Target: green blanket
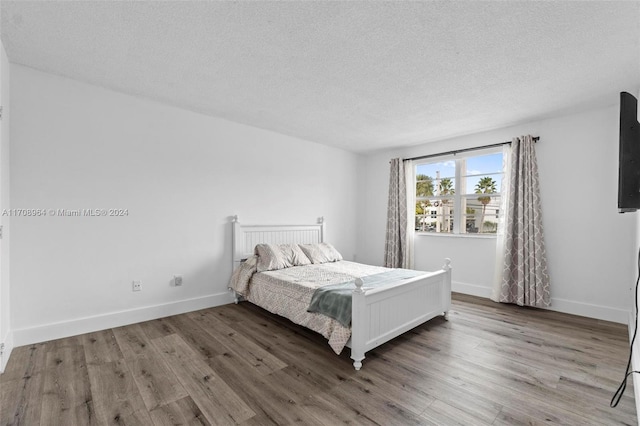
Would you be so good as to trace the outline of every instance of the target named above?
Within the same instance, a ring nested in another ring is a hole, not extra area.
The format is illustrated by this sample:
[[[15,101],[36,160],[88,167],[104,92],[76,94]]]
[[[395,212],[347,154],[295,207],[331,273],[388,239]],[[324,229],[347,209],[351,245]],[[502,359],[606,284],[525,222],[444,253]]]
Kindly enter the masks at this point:
[[[321,313],[330,317],[336,320],[346,327],[350,327],[352,318],[352,294],[355,287],[355,279],[346,282],[324,286],[316,289],[313,295],[307,311]],[[403,269],[395,269],[390,271],[363,277],[363,289],[380,287],[386,285],[425,274],[425,272]]]

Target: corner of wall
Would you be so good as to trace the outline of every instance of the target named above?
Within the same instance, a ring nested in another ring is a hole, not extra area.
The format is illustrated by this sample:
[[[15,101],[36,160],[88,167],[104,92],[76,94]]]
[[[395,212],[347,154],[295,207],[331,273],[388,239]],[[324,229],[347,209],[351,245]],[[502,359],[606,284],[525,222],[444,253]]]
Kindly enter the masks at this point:
[[[2,215],[0,222],[2,229],[2,236],[0,240],[0,346],[0,372],[4,371],[14,345],[11,326],[10,293],[10,217]],[[0,96],[0,105],[2,105],[2,121],[0,137],[0,205],[3,210],[11,208],[9,187],[10,173],[10,90],[9,61],[3,45],[0,41]]]

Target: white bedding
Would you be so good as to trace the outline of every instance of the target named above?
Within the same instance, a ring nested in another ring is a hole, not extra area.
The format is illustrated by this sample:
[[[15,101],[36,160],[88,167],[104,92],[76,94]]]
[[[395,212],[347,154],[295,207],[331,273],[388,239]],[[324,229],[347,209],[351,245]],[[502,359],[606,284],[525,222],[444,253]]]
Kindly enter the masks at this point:
[[[294,267],[257,273],[255,266],[255,260],[251,258],[235,271],[231,283],[231,288],[251,302],[271,312],[287,318],[296,323],[319,333],[327,338],[332,349],[339,355],[351,336],[351,330],[330,317],[317,313],[306,312],[312,296],[316,288],[326,285],[343,283],[357,278],[376,274],[391,270],[387,268],[367,265],[346,261],[342,261]]]

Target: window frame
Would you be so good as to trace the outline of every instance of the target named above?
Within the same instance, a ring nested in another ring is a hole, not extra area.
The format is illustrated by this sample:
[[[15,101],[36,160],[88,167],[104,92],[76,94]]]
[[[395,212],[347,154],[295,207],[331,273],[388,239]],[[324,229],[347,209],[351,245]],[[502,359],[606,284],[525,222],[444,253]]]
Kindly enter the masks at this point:
[[[439,232],[415,230],[415,235],[455,236],[455,237],[494,238],[497,233],[467,233],[466,229],[461,232],[461,224],[466,223],[465,216],[467,216],[466,210],[462,212],[463,199],[470,199],[477,198],[479,194],[462,194],[462,177],[468,178],[473,177],[496,176],[500,178],[495,181],[500,182],[500,191],[493,194],[486,195],[499,198],[499,204],[497,217],[498,221],[501,219],[502,211],[502,184],[504,180],[504,155],[502,147],[491,147],[462,153],[450,154],[419,160],[414,160],[412,170],[413,176],[413,200],[417,203],[425,199],[437,199],[442,198],[453,199],[453,213],[450,218],[453,222],[453,229],[449,232]],[[455,161],[454,194],[442,196],[418,197],[417,193],[417,184],[418,166],[428,164],[445,162],[448,161]],[[500,172],[468,175],[462,173],[466,173],[466,160],[475,157],[480,157],[498,153],[503,154],[503,164]],[[428,210],[420,217],[432,219],[431,209],[427,207]],[[464,168],[462,166],[464,160]]]

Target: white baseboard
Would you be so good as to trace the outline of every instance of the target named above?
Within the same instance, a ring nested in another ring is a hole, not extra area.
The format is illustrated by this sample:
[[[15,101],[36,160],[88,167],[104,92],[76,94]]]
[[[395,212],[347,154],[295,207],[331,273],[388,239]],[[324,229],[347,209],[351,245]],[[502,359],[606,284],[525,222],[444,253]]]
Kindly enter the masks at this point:
[[[191,299],[182,300],[169,303],[150,306],[87,317],[32,327],[13,330],[13,343],[16,347],[36,343],[107,329],[179,314],[231,303],[234,297],[228,292],[224,292]]]
[[[609,321],[624,324],[628,323],[629,310],[611,307],[567,300],[565,299],[551,298],[551,306],[546,309],[581,316]]]
[[[14,346],[13,334],[10,330],[3,340],[0,340],[0,344],[2,344],[2,351],[0,351],[0,373],[3,373],[5,369],[10,356]]]
[[[463,282],[452,281],[452,291],[465,294],[470,295],[486,298],[490,298],[491,294],[491,288],[474,284],[462,283]]]
[[[567,300],[566,299],[552,298],[550,307],[545,309],[559,312],[598,319],[627,324],[629,311],[628,310]],[[490,298],[492,289],[484,286],[453,281],[452,284],[452,291],[485,298]]]

